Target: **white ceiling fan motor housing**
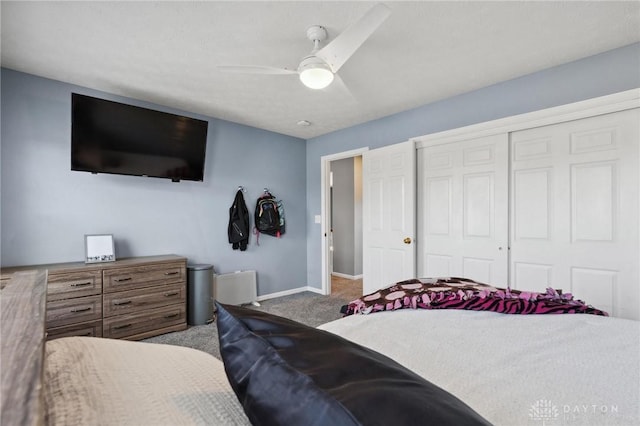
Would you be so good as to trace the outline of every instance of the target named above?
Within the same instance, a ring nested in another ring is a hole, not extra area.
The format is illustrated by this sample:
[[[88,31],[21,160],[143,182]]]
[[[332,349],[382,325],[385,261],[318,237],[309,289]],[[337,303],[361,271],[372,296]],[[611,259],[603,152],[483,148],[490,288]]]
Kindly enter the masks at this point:
[[[319,25],[315,25],[308,28],[306,34],[309,40],[310,40],[316,44],[316,50],[317,48],[317,42],[321,42],[327,39],[328,34],[325,28]]]
[[[307,36],[314,44],[314,48],[310,55],[306,56],[298,66],[298,71],[300,79],[305,86],[314,89],[322,89],[328,86],[334,80],[334,75],[328,64],[323,60],[315,56],[315,52],[319,50],[319,42],[326,40],[327,36],[327,32],[325,28],[316,24],[307,29]]]
[[[334,80],[334,75],[329,66],[321,59],[313,55],[305,57],[298,67],[299,77],[303,84],[308,87],[314,89],[321,89],[327,87]]]

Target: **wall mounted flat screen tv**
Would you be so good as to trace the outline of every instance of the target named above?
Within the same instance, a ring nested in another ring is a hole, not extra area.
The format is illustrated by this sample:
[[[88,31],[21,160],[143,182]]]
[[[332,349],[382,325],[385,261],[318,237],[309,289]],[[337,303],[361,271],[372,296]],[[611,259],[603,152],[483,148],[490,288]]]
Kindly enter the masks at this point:
[[[184,180],[203,181],[208,122],[201,120],[73,93],[72,100],[71,170],[95,173],[106,173],[166,178],[176,181]]]

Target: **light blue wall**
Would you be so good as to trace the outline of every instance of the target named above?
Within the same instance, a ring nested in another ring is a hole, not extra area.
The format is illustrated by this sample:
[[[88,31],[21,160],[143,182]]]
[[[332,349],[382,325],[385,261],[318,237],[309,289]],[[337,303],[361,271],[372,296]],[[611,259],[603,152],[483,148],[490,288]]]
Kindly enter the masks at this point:
[[[312,139],[307,141],[306,169],[307,177],[307,235],[308,285],[321,289],[321,225],[313,223],[313,216],[321,214],[320,195],[321,183],[321,157],[363,147],[376,148],[405,141],[410,138],[500,118],[570,103],[640,87],[640,42],[631,45],[556,67],[538,72],[377,120]]]
[[[91,90],[6,69],[1,70],[1,262],[3,266],[76,261],[83,259],[85,233],[114,233],[117,257],[140,256],[173,253],[185,256],[193,263],[212,263],[218,272],[252,269],[258,270],[258,294],[263,295],[306,286],[306,228],[305,141],[292,137]],[[76,172],[70,170],[70,101],[72,92],[76,92],[207,120],[209,124],[204,182],[173,182],[163,179]],[[262,235],[259,247],[252,236],[247,252],[233,251],[227,241],[228,210],[239,184],[247,189],[245,199],[252,215],[255,200],[266,186],[285,203],[288,233],[280,239]]]
[[[88,233],[114,233],[119,257],[172,253],[187,256],[193,263],[211,263],[222,273],[246,268],[258,270],[260,296],[307,285],[321,289],[321,256],[320,225],[314,223],[313,216],[320,213],[320,157],[366,146],[374,148],[404,141],[409,138],[640,87],[640,43],[597,55],[309,140],[305,143],[298,139],[220,120],[182,112],[4,69],[1,74],[1,236],[1,265],[11,265],[81,260],[83,253],[83,234]],[[175,184],[167,180],[111,175],[96,175],[70,171],[70,95],[72,91],[208,120],[210,125],[204,183],[186,182]],[[265,185],[286,202],[287,234],[279,240],[262,236],[259,248],[252,237],[247,253],[233,252],[226,241],[228,210],[238,185],[247,187],[247,205],[252,211],[254,201]]]

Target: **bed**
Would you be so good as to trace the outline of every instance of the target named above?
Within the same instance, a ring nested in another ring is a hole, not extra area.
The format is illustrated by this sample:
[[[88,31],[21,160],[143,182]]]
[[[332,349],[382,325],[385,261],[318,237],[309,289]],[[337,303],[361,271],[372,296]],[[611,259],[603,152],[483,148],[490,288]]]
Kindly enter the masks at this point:
[[[593,314],[518,315],[462,309],[414,309],[392,304],[388,310],[351,315],[315,328],[256,310],[218,304],[218,326],[223,362],[206,353],[187,348],[148,343],[75,336],[44,342],[44,285],[46,274],[17,275],[2,292],[2,424],[127,425],[168,425],[187,424],[230,425],[371,425],[375,424],[424,425],[640,425],[640,323]]]
[[[231,383],[248,384],[242,377],[274,383],[282,376],[277,373],[265,373],[284,361],[345,406],[353,396],[368,390],[351,410],[362,424],[448,424],[541,425],[640,425],[640,322],[610,317],[604,312],[559,290],[549,289],[544,294],[497,288],[467,279],[450,277],[438,279],[417,279],[400,282],[351,302],[345,309],[348,316],[311,330],[289,322],[234,310],[231,315],[242,320],[243,332],[236,335],[236,341],[257,340],[279,353],[277,359],[254,372],[248,369],[262,358],[251,359],[237,377],[229,376]],[[236,343],[234,347],[248,353],[269,356],[259,345]],[[456,418],[434,419],[439,405],[456,414]],[[253,396],[248,391],[241,397],[259,399],[263,396],[259,390]],[[409,395],[403,394],[407,383],[415,386]],[[426,397],[407,402],[414,394],[421,393]],[[342,387],[350,387],[347,398],[340,392]],[[416,374],[427,383],[419,383],[410,374]],[[363,406],[374,413],[356,413]],[[400,377],[395,373],[400,367],[407,370]],[[278,392],[286,395],[289,387],[281,387]],[[381,421],[390,409],[392,418]],[[307,424],[303,422],[283,422],[279,424]],[[423,409],[434,400],[436,406]],[[341,376],[331,384],[333,375]],[[306,388],[295,390],[304,395]],[[394,387],[399,380],[404,385]]]
[[[351,302],[345,310],[355,314],[319,327],[387,355],[413,371],[455,394],[490,422],[497,425],[553,424],[600,425],[640,425],[640,322],[610,317],[604,312],[559,290],[549,289],[543,294],[496,288],[466,278],[449,278],[416,279],[400,282]]]
[[[495,425],[514,425],[541,424],[544,419],[548,425],[640,425],[640,327],[636,321],[589,315],[545,315],[513,316],[492,312],[478,312],[459,310],[435,310],[405,309],[365,315],[354,315],[320,326],[321,328],[383,353],[424,377],[455,394]]]

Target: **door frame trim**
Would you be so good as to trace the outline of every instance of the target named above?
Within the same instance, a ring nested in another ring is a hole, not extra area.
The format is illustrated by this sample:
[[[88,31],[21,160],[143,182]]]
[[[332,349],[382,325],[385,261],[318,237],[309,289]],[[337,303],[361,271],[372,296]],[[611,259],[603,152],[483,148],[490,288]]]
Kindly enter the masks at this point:
[[[321,273],[322,275],[321,294],[328,295],[331,293],[331,284],[330,280],[331,274],[329,270],[329,246],[327,237],[329,230],[329,222],[331,205],[330,200],[330,164],[332,161],[360,156],[365,152],[369,151],[369,147],[364,147],[325,156],[321,156],[321,247]]]
[[[533,128],[615,112],[640,107],[640,88],[637,88],[613,94],[534,111],[489,121],[477,123],[440,132],[409,138],[416,142],[416,149],[430,146],[501,133],[510,133],[515,131]]]

